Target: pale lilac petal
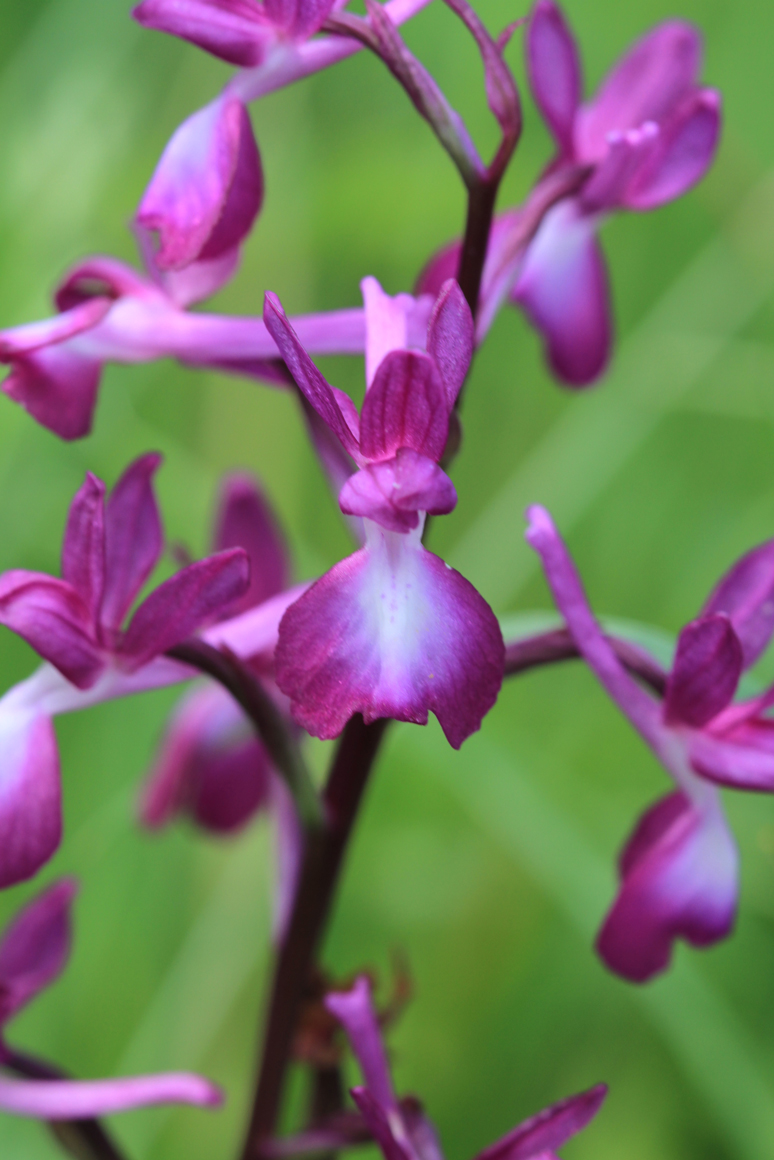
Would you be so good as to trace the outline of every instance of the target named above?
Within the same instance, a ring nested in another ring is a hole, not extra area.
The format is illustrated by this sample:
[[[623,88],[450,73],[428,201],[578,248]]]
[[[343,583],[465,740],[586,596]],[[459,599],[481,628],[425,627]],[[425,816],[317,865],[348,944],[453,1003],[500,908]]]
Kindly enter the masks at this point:
[[[59,307],[63,312],[47,319],[0,331],[0,361],[12,362],[21,356],[29,354],[39,349],[64,342],[97,326],[114,304],[109,297],[92,297],[88,300],[69,307]]]
[[[350,1090],[352,1097],[386,1160],[419,1160],[406,1134],[402,1134],[402,1139],[397,1138],[400,1125],[396,1115],[389,1116],[383,1104],[377,1100],[368,1088],[356,1087]]]
[[[288,35],[296,39],[304,39],[318,31],[334,7],[340,6],[342,0],[264,0],[264,7],[268,18]]]
[[[427,351],[436,363],[445,387],[449,409],[453,408],[469,368],[474,348],[474,324],[470,308],[456,280],[450,279],[443,283],[429,321],[427,335]]]
[[[667,683],[664,705],[665,721],[669,724],[681,723],[695,727],[702,727],[728,705],[735,693],[743,666],[742,647],[729,619],[724,613],[702,617],[690,623],[680,633],[673,665]]]
[[[577,198],[587,214],[597,214],[612,210],[629,203],[629,191],[641,173],[646,171],[659,145],[660,135],[659,127],[653,122],[646,122],[642,127],[610,135],[608,153],[596,167]]]
[[[102,368],[100,362],[79,352],[65,343],[37,350],[15,360],[12,370],[0,388],[5,394],[23,407],[39,423],[66,441],[82,438],[90,433]]]
[[[62,879],[51,886],[25,906],[6,929],[0,942],[0,1025],[4,1024],[42,990],[52,983],[64,969],[70,954],[71,938],[70,907],[78,888],[75,879]]]
[[[701,66],[701,42],[699,34],[691,24],[671,19],[659,25],[637,42],[612,70],[591,102],[579,110],[575,126],[575,147],[578,160],[593,162],[598,161],[606,154],[608,134],[615,131],[624,132],[648,121],[661,122],[693,88]]]
[[[451,745],[456,748],[475,730],[498,696],[505,652],[498,623],[486,602],[462,576],[420,545],[421,527],[405,536],[388,532],[369,522],[367,526],[368,546],[336,565],[287,611],[281,623],[275,659],[278,685],[291,699],[294,719],[312,734],[324,738],[336,737],[353,714],[360,711],[368,722],[385,716],[425,725],[430,710],[436,714]]]
[[[569,385],[581,386],[591,382],[603,372],[609,357],[611,338],[610,308],[605,264],[596,239],[594,221],[581,213],[574,199],[560,203],[548,212],[527,251],[513,296],[543,337],[548,360],[555,374]]]
[[[5,888],[32,877],[54,854],[60,843],[62,830],[61,791],[58,752],[52,723],[49,718],[31,711],[10,711],[0,716],[0,752],[2,759],[0,770],[0,888]]]
[[[38,573],[15,570],[0,575],[0,622],[25,639],[40,656],[49,661],[77,687],[85,689],[94,683],[105,665],[105,660],[94,637],[92,616],[79,594],[65,581]]]
[[[236,606],[229,610],[230,617],[261,603],[285,589],[289,581],[289,562],[287,546],[270,506],[253,478],[245,473],[235,473],[226,477],[221,486],[213,545],[216,551],[239,546],[246,551],[250,562],[250,586]]]
[[[84,483],[75,496],[70,506],[63,542],[62,557],[62,577],[78,594],[95,621],[102,597],[105,579],[104,484],[89,471]]]
[[[265,297],[264,321],[299,389],[314,409],[338,438],[345,450],[357,460],[359,456],[358,432],[352,425],[354,417],[351,412],[344,414],[341,404],[343,396],[328,384],[308,355],[288,319],[277,296],[268,292]]]
[[[65,1080],[39,1080],[31,1081],[0,1079],[0,1109],[8,1113],[53,1121],[60,1120],[89,1119],[159,1104],[180,1103],[206,1107],[218,1107],[222,1102],[222,1092],[202,1077],[187,1073],[162,1074],[111,1080],[77,1081]]]
[[[160,454],[151,452],[142,456],[129,465],[114,487],[107,502],[105,519],[106,539],[106,584],[101,610],[101,623],[109,629],[118,629],[139,592],[155,566],[163,546],[163,535],[160,516],[152,485],[153,476],[162,462]]]
[[[538,1160],[546,1153],[551,1153],[588,1125],[598,1112],[607,1094],[607,1085],[600,1084],[584,1092],[557,1102],[519,1125],[506,1135],[479,1153],[473,1160]]]
[[[327,994],[324,1001],[326,1007],[344,1027],[352,1050],[358,1060],[367,1088],[374,1099],[386,1110],[396,1107],[396,1100],[380,1029],[372,999],[370,982],[367,977],[360,975],[349,992],[334,991]]]
[[[596,945],[608,968],[634,982],[643,982],[668,967],[674,940],[680,937],[695,946],[706,946],[727,936],[734,923],[738,890],[738,855],[718,802],[713,799],[703,810],[693,805],[684,794],[677,792],[660,801],[644,815],[621,856],[622,883],[618,897],[606,919]]]
[[[192,43],[226,62],[248,69],[261,63],[273,38],[271,28],[261,21],[259,4],[245,0],[144,0],[133,11],[132,16],[143,26],[173,35]]]
[[[562,614],[580,652],[607,692],[649,744],[660,754],[664,735],[660,707],[633,679],[623,668],[593,615],[573,562],[546,509],[536,505],[527,510],[528,529],[524,537],[539,555],[558,610]]]
[[[437,462],[442,456],[448,433],[449,411],[446,391],[437,366],[431,356],[415,351],[392,351],[381,362],[363,403],[360,424],[360,451],[369,460],[391,459],[400,448],[410,448]]]
[[[395,459],[365,467],[349,478],[340,492],[339,502],[343,512],[376,520],[382,527],[398,532],[406,532],[416,527],[419,521],[418,513],[447,514],[456,507],[457,493],[451,480],[435,462],[409,449],[399,450]]]
[[[414,305],[414,299],[409,295],[403,294],[393,297],[385,293],[377,280],[369,276],[361,281],[361,291],[363,296],[365,319],[365,356],[367,389],[371,385],[377,370],[383,359],[390,351],[406,349],[409,345],[408,336],[408,314]]]
[[[744,555],[720,580],[702,609],[702,615],[727,613],[743,648],[746,668],[754,664],[769,642],[774,631],[774,540],[770,540]]]
[[[581,68],[575,40],[559,6],[551,0],[538,0],[531,14],[526,41],[527,68],[530,86],[537,105],[563,153],[569,156],[573,151],[573,128],[575,116],[581,97]]]
[[[651,158],[636,176],[625,197],[626,207],[637,210],[647,210],[655,208],[683,195],[703,177],[713,160],[717,149],[720,132],[720,96],[714,90],[700,90],[688,97],[674,115],[662,124],[659,140]]]
[[[774,792],[774,751],[771,746],[768,727],[764,722],[749,722],[721,734],[716,734],[708,730],[691,731],[688,738],[688,754],[691,767],[703,777],[722,785],[761,792]]]
[[[193,115],[178,128],[165,149],[138,210],[137,219],[140,227],[160,233],[160,248],[155,260],[160,269],[179,269],[200,258],[215,259],[231,251],[247,235],[260,208],[263,194],[263,183],[260,160],[246,109],[239,101],[220,98]]]
[[[136,611],[120,644],[119,651],[123,665],[130,671],[136,670],[153,658],[182,641],[244,594],[249,584],[249,561],[243,549],[230,549],[216,554],[185,567],[154,590]]]

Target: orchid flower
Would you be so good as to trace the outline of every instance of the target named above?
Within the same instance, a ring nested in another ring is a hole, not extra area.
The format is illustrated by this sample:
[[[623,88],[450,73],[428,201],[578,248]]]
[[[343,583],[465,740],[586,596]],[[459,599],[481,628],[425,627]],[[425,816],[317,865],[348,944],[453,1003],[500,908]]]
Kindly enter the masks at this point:
[[[77,887],[72,879],[64,879],[47,888],[22,910],[0,938],[0,1067],[17,1072],[26,1071],[30,1062],[26,1056],[20,1056],[5,1042],[5,1029],[8,1022],[39,993],[57,979],[66,965],[70,953],[71,933],[70,909]],[[185,1073],[169,1073],[112,1080],[76,1081],[65,1079],[0,1079],[0,1111],[49,1120],[86,1119],[161,1103],[184,1103],[213,1107],[223,1102],[219,1090],[201,1077]]]
[[[392,299],[369,277],[363,284],[366,319],[366,394],[360,416],[347,395],[328,384],[309,357],[275,295],[267,294],[264,319],[301,393],[358,469],[343,485],[338,499],[343,512],[363,518],[365,546],[324,575],[286,613],[281,623],[276,658],[277,685],[290,699],[294,720],[315,736],[335,738],[352,715],[361,712],[367,723],[383,716],[425,724],[432,709],[454,748],[476,729],[496,698],[502,679],[504,648],[496,618],[484,600],[462,576],[421,545],[426,514],[450,513],[457,501],[454,486],[439,465],[448,435],[449,417],[471,360],[473,329],[471,314],[456,282],[448,281],[438,298],[428,325],[426,350],[408,349],[407,314],[412,298],[402,295]]]
[[[140,363],[171,356],[188,365],[205,366],[286,385],[287,377],[277,358],[278,352],[261,319],[194,313],[186,308],[214,293],[234,274],[237,258],[236,250],[220,259],[194,262],[181,272],[161,272],[145,234],[139,233],[148,276],[110,257],[95,257],[82,262],[68,273],[54,294],[59,314],[50,319],[0,331],[0,360],[13,366],[1,389],[43,425],[68,441],[89,434],[104,363]],[[316,353],[363,354],[366,329],[361,308],[295,318],[294,323],[305,343]],[[425,319],[420,301],[414,328],[421,330]]]
[[[299,824],[290,793],[281,778],[273,771],[269,755],[236,700],[220,686],[210,683],[194,687],[186,694],[173,714],[141,794],[140,820],[152,830],[166,825],[178,814],[187,814],[202,828],[215,834],[230,834],[242,828],[260,810],[271,810],[278,824],[278,864],[276,899],[276,926],[283,930],[294,890],[300,858],[301,840]],[[289,569],[286,546],[269,505],[250,476],[235,474],[224,480],[213,542],[214,551],[238,547],[246,550],[250,563],[250,588],[229,611],[232,617],[261,605],[284,592],[289,587]],[[265,660],[258,675],[268,681]],[[273,696],[282,698],[272,681]]]
[[[598,227],[616,210],[650,211],[683,195],[704,176],[716,153],[720,127],[720,95],[696,84],[701,67],[701,36],[692,25],[676,20],[663,22],[637,42],[610,72],[592,99],[583,105],[581,69],[576,43],[556,0],[537,0],[529,19],[526,42],[527,70],[532,93],[557,146],[554,158],[524,207],[504,212],[493,224],[483,276],[477,340],[481,342],[499,306],[509,294],[543,336],[548,360],[557,377],[572,387],[590,383],[603,372],[610,354],[612,328],[606,267],[597,238]],[[420,289],[432,293],[457,265],[459,244],[442,249],[420,276]],[[537,232],[529,225],[537,213]]]
[[[539,553],[555,599],[578,648],[611,697],[643,737],[675,781],[676,791],[652,806],[641,819],[620,857],[621,889],[597,940],[600,954],[611,969],[635,981],[644,981],[668,965],[674,940],[679,937],[699,947],[726,937],[733,926],[737,903],[738,856],[722,810],[717,786],[774,792],[774,722],[763,713],[774,700],[774,689],[742,702],[732,701],[742,672],[758,659],[774,632],[774,540],[744,555],[720,581],[697,618],[681,630],[662,705],[647,693],[624,670],[592,614],[570,556],[545,509],[534,507],[529,510],[527,540]]]
[[[325,998],[326,1007],[342,1024],[362,1072],[364,1084],[351,1090],[351,1095],[386,1160],[443,1160],[443,1155],[433,1126],[415,1099],[398,1100],[394,1091],[386,1054],[367,978],[361,975],[349,992],[332,992]],[[555,1104],[514,1128],[506,1135],[479,1153],[474,1160],[556,1160],[555,1151],[590,1122],[597,1113],[606,1095],[606,1086],[600,1085]]]

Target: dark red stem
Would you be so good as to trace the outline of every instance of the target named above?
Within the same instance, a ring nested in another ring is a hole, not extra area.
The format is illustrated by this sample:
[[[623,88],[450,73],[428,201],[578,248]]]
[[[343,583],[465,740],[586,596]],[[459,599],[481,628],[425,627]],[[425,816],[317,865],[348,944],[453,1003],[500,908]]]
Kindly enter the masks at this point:
[[[506,643],[505,677],[516,675],[533,668],[569,659],[578,659],[581,655],[568,629],[563,628]],[[621,662],[630,673],[652,689],[658,696],[664,696],[668,674],[647,652],[631,642],[612,636],[607,636],[608,641]]]

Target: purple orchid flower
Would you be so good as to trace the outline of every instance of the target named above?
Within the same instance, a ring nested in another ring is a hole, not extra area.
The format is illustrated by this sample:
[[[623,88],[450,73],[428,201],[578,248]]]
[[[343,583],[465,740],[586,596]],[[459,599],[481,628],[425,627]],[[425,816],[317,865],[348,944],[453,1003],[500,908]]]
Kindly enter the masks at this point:
[[[499,307],[509,295],[543,336],[548,360],[557,377],[570,386],[582,386],[595,380],[604,370],[610,355],[612,329],[606,266],[596,235],[601,224],[617,209],[644,211],[659,207],[683,195],[703,177],[715,157],[720,129],[720,95],[714,90],[697,86],[701,63],[701,36],[693,26],[677,20],[663,22],[636,43],[610,72],[591,101],[581,105],[581,68],[575,41],[556,0],[537,0],[529,20],[526,43],[528,78],[539,109],[555,141],[557,153],[525,205],[498,216],[492,231],[482,281],[476,341],[482,341]],[[440,250],[420,276],[420,290],[431,293],[457,268],[459,243]]]
[[[140,819],[151,830],[163,827],[179,814],[188,814],[199,827],[216,834],[230,834],[244,827],[260,810],[270,810],[276,819],[278,834],[275,925],[281,932],[289,913],[300,863],[301,833],[292,798],[283,781],[274,771],[265,748],[234,698],[218,685],[208,684],[191,689],[175,710],[141,794]],[[250,588],[228,612],[233,617],[261,605],[284,592],[289,587],[289,565],[286,546],[271,509],[251,477],[237,473],[224,480],[213,542],[214,551],[241,546],[250,560]],[[284,700],[269,676],[265,659],[259,658],[257,673],[274,697]]]
[[[755,698],[733,703],[741,673],[758,659],[774,632],[774,541],[767,542],[741,558],[718,584],[697,618],[681,630],[662,705],[636,684],[619,662],[593,616],[570,557],[546,510],[530,508],[527,539],[540,555],[555,599],[579,650],[595,674],[674,779],[677,790],[654,805],[641,819],[620,857],[621,889],[599,935],[598,950],[609,968],[635,981],[643,981],[667,967],[676,937],[698,946],[706,946],[728,935],[733,925],[737,903],[738,855],[722,810],[716,785],[767,792],[774,792],[774,722],[763,713],[774,701],[774,687]]]
[[[415,1099],[398,1100],[394,1091],[386,1054],[367,978],[360,976],[350,992],[331,992],[325,999],[326,1008],[342,1023],[363,1075],[364,1085],[352,1089],[351,1095],[386,1160],[443,1160],[443,1155],[433,1126]],[[505,1136],[479,1153],[474,1160],[556,1160],[555,1151],[590,1122],[597,1113],[606,1095],[606,1086],[600,1085],[555,1104],[514,1128]]]
[[[162,547],[162,529],[151,482],[161,457],[150,453],[130,464],[105,503],[105,486],[90,473],[71,504],[62,551],[62,579],[17,569],[0,575],[0,623],[18,633],[76,689],[90,690],[111,671],[131,676],[228,607],[249,588],[249,562],[243,549],[226,550],[183,569],[155,589],[138,607],[124,630],[126,615],[157,561]],[[53,854],[61,838],[61,810],[58,754],[50,717],[32,703],[0,717],[4,769],[0,781],[0,885],[5,886],[31,876]]]
[[[29,1070],[29,1058],[17,1054],[5,1041],[5,1026],[28,1002],[59,977],[69,958],[71,938],[70,908],[77,888],[73,879],[64,879],[49,887],[22,910],[0,938],[0,1067],[17,1072]],[[112,1080],[76,1081],[65,1079],[0,1079],[0,1111],[48,1120],[85,1119],[162,1103],[185,1103],[214,1108],[223,1101],[220,1091],[201,1077],[185,1073],[169,1073]],[[51,1071],[45,1064],[41,1070]]]
[[[80,438],[90,432],[103,365],[107,362],[138,363],[172,356],[187,365],[211,367],[285,385],[288,379],[278,360],[277,348],[260,319],[190,312],[187,307],[215,293],[232,275],[236,266],[236,250],[220,259],[197,261],[182,271],[159,271],[146,234],[139,235],[149,277],[110,257],[95,257],[84,261],[68,273],[56,291],[55,301],[60,313],[53,318],[0,332],[0,360],[13,366],[1,389],[24,407],[37,421],[66,440]],[[293,322],[306,345],[316,353],[363,354],[366,328],[362,308],[296,318]],[[423,328],[423,302],[418,302],[414,330]]]
[[[429,321],[426,350],[408,349],[407,318],[410,296],[387,297],[373,278],[363,283],[366,318],[366,395],[360,416],[348,396],[328,384],[312,362],[274,295],[267,294],[264,319],[301,393],[358,469],[344,483],[338,499],[343,512],[363,518],[365,546],[322,577],[286,613],[281,623],[276,658],[277,685],[290,699],[294,719],[312,734],[324,738],[336,737],[353,714],[362,713],[367,723],[383,716],[425,724],[431,709],[454,748],[476,729],[496,698],[501,683],[504,648],[496,618],[484,600],[463,577],[423,547],[421,540],[426,514],[445,514],[457,504],[454,486],[439,465],[447,439],[449,417],[471,360],[473,329],[471,314],[455,281],[445,284]]]

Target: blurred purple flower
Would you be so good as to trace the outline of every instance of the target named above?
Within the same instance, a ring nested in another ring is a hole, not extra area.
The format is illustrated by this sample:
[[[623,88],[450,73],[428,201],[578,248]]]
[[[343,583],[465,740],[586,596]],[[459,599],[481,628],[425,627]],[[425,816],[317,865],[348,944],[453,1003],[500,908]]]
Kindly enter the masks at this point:
[[[286,385],[288,378],[278,359],[277,349],[261,319],[189,312],[188,307],[216,292],[234,273],[239,254],[234,250],[220,258],[194,262],[182,271],[159,271],[146,233],[138,231],[149,277],[114,259],[100,256],[85,260],[68,273],[56,291],[55,300],[60,313],[53,318],[0,331],[0,360],[13,366],[1,389],[26,409],[40,423],[65,439],[77,439],[90,432],[103,365],[108,362],[137,363],[173,356],[188,365],[210,367]],[[296,318],[293,322],[308,347],[316,353],[363,354],[365,328],[362,308]]]
[[[64,1079],[0,1080],[0,1109],[10,1113],[51,1120],[89,1118],[161,1103],[188,1103],[203,1106],[217,1106],[223,1101],[219,1090],[201,1077],[185,1073],[169,1073],[113,1080],[77,1081]],[[70,907],[78,886],[71,878],[56,882],[25,906],[0,938],[0,1066],[15,1070],[16,1052],[5,1043],[5,1025],[42,990],[56,980],[66,965],[70,953],[71,935]]]
[[[441,290],[428,326],[426,350],[408,349],[408,315],[414,300],[407,295],[389,298],[373,278],[363,282],[366,317],[366,395],[360,416],[348,396],[328,384],[309,357],[274,295],[267,295],[264,318],[300,391],[358,469],[345,481],[338,499],[343,511],[363,519],[366,546],[334,567],[290,608],[281,621],[276,660],[277,684],[290,698],[294,719],[312,734],[325,738],[337,736],[352,715],[361,712],[367,722],[387,716],[425,725],[432,709],[455,748],[476,729],[496,698],[501,683],[504,646],[497,621],[486,602],[464,578],[423,547],[421,539],[426,513],[445,514],[456,505],[456,491],[439,464],[446,444],[450,416],[472,355],[473,321],[457,283],[450,281]]]
[[[698,617],[680,632],[663,704],[659,704],[632,679],[619,662],[591,612],[573,563],[546,510],[530,508],[527,539],[540,555],[557,604],[580,652],[612,697],[672,775],[678,790],[647,810],[620,856],[621,889],[599,936],[598,949],[609,968],[635,981],[643,981],[667,967],[674,939],[680,937],[699,947],[726,937],[733,925],[737,902],[738,855],[722,811],[716,785],[767,792],[774,792],[774,722],[763,713],[774,701],[774,688],[753,699],[732,702],[741,673],[758,659],[774,632],[774,541],[767,542],[744,556],[721,580]]]
[[[91,689],[109,669],[130,675],[210,621],[249,589],[249,562],[243,548],[230,549],[188,566],[157,587],[138,607],[125,630],[122,626],[132,605],[156,563],[162,548],[161,525],[151,482],[161,457],[148,453],[129,466],[105,503],[105,486],[90,473],[71,504],[62,549],[62,579],[17,569],[0,575],[0,622],[21,636],[79,690]],[[0,885],[4,886],[30,876],[52,855],[62,835],[58,756],[51,720],[34,702],[0,717],[4,769],[0,784]]]
[[[576,43],[559,6],[552,0],[538,0],[531,13],[526,40],[528,78],[537,103],[558,150],[524,207],[501,214],[493,228],[483,275],[477,341],[481,341],[497,310],[509,293],[543,336],[550,365],[557,376],[572,387],[590,383],[602,373],[609,359],[612,327],[605,262],[597,240],[599,225],[617,209],[652,210],[684,194],[703,177],[715,156],[720,128],[720,97],[717,91],[697,86],[702,59],[699,33],[689,24],[674,20],[663,22],[635,44],[608,75],[591,101],[581,105],[582,78]],[[442,279],[454,273],[459,255],[458,242],[437,253],[420,276],[420,290],[433,293]],[[537,211],[539,226],[525,247],[525,225]]]
[[[433,1126],[415,1099],[398,1100],[395,1094],[377,1017],[373,1006],[368,979],[360,976],[350,992],[330,992],[325,1001],[327,1008],[342,1024],[361,1069],[365,1085],[352,1088],[352,1097],[386,1160],[443,1160],[443,1155]],[[590,1122],[597,1113],[606,1095],[606,1086],[598,1085],[590,1090],[555,1104],[514,1128],[505,1136],[476,1155],[475,1160],[556,1160],[555,1151]]]

